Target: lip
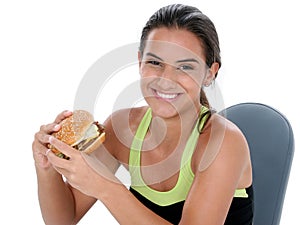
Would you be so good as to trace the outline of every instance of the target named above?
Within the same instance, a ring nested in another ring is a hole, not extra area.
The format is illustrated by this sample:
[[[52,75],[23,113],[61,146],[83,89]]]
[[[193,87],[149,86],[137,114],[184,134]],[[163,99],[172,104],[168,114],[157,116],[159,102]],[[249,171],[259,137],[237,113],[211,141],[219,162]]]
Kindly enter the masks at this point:
[[[154,95],[157,99],[159,99],[169,102],[175,101],[182,93],[169,93],[156,90],[157,89],[152,89],[152,91]]]

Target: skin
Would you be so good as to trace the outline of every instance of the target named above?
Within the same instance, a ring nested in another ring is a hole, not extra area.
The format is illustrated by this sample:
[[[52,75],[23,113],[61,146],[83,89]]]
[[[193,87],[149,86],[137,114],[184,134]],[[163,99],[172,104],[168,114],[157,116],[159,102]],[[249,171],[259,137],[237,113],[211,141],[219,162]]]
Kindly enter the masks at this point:
[[[60,129],[59,123],[73,113],[66,111],[59,114],[53,123],[44,126],[36,133],[32,148],[35,161],[38,180],[38,194],[43,217],[46,224],[76,224],[96,201],[100,200],[110,211],[120,224],[171,224],[144,207],[113,175],[121,164],[128,168],[128,161],[130,146],[135,132],[148,107],[141,107],[132,109],[125,109],[115,112],[104,122],[106,129],[106,139],[104,143],[95,153],[103,164],[98,164],[97,170],[92,168],[88,157],[54,138],[50,134]],[[141,170],[144,181],[152,188],[159,191],[171,190],[176,184],[178,177],[180,158],[188,138],[198,116],[200,107],[199,96],[201,86],[211,82],[219,68],[216,62],[210,68],[204,67],[205,56],[201,43],[195,35],[185,30],[158,28],[150,32],[148,40],[153,42],[147,43],[143,54],[139,53],[139,69],[141,76],[141,88],[147,102],[152,109],[153,120],[146,136],[141,157]],[[192,157],[192,168],[195,178],[186,200],[180,225],[190,224],[220,225],[224,223],[234,192],[238,188],[246,188],[252,184],[251,164],[247,143],[241,131],[233,124],[215,113],[208,122],[199,138],[195,151]],[[69,161],[56,157],[51,151],[47,151],[47,143],[52,144],[63,153],[71,157]],[[161,174],[162,168],[168,168],[167,173]],[[66,178],[67,183],[62,179],[62,175]]]

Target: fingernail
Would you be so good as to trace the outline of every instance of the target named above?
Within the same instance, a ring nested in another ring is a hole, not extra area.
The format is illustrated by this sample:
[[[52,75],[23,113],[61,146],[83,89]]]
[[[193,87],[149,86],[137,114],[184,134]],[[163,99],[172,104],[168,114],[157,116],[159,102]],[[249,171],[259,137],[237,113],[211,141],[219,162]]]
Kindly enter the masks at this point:
[[[51,150],[52,149],[49,149],[47,150],[45,155],[47,156],[48,154]]]
[[[49,139],[49,143],[52,144],[53,136],[50,136]]]
[[[64,113],[65,116],[70,116],[68,115],[72,114],[72,111],[68,110],[67,109]]]
[[[58,124],[54,126],[54,131],[55,131],[59,130],[60,126],[59,124]]]

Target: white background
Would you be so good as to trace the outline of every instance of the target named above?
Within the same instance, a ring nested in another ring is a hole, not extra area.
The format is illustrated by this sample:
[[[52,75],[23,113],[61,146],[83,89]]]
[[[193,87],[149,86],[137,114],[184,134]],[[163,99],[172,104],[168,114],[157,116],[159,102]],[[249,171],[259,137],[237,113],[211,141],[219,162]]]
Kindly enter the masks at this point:
[[[0,2],[0,59],[1,137],[2,155],[0,159],[1,183],[0,188],[2,209],[0,223],[11,224],[43,224],[40,213],[37,198],[37,189],[35,173],[31,150],[31,145],[34,134],[42,124],[52,121],[57,113],[65,109],[72,109],[76,90],[84,74],[93,63],[108,52],[123,45],[138,41],[141,30],[149,16],[160,7],[173,2],[173,1],[79,1],[32,1],[20,1],[12,0]],[[295,224],[299,217],[299,210],[297,206],[300,201],[299,193],[300,187],[298,174],[300,162],[297,146],[300,133],[298,113],[299,78],[299,26],[300,16],[297,1],[288,0],[282,1],[271,0],[233,1],[213,1],[190,0],[183,3],[195,5],[213,20],[219,33],[223,63],[218,79],[226,107],[239,102],[261,102],[272,106],[285,114],[293,126],[296,144],[296,150],[280,224],[289,225]],[[117,224],[101,203],[97,203],[93,209],[84,217],[81,224]],[[96,118],[103,120],[111,110],[111,97],[124,87],[124,81],[115,84],[100,96],[102,108],[97,108]],[[138,71],[130,70],[127,80],[138,80]]]

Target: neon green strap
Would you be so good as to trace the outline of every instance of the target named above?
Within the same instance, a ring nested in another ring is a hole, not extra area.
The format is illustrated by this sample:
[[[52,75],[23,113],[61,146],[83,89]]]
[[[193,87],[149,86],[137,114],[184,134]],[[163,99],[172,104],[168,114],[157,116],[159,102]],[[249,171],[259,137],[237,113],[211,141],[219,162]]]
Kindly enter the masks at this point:
[[[164,192],[160,192],[153,189],[146,185],[143,180],[140,169],[140,156],[144,138],[147,132],[152,119],[151,109],[149,108],[141,121],[134,138],[131,147],[129,159],[129,170],[131,177],[131,187],[145,197],[156,204],[162,206],[173,204],[177,202],[184,201],[186,198],[194,179],[194,175],[191,168],[191,161],[192,155],[196,146],[199,135],[203,128],[207,119],[209,118],[209,114],[206,114],[200,121],[198,120],[188,140],[185,148],[183,154],[181,161],[181,166],[177,183],[174,188],[168,191]],[[237,189],[235,192],[234,197],[248,197],[245,189]],[[204,115],[209,109],[202,107],[200,115]]]
[[[248,195],[245,188],[243,189],[236,189],[234,195],[234,197],[244,198],[248,198]]]

